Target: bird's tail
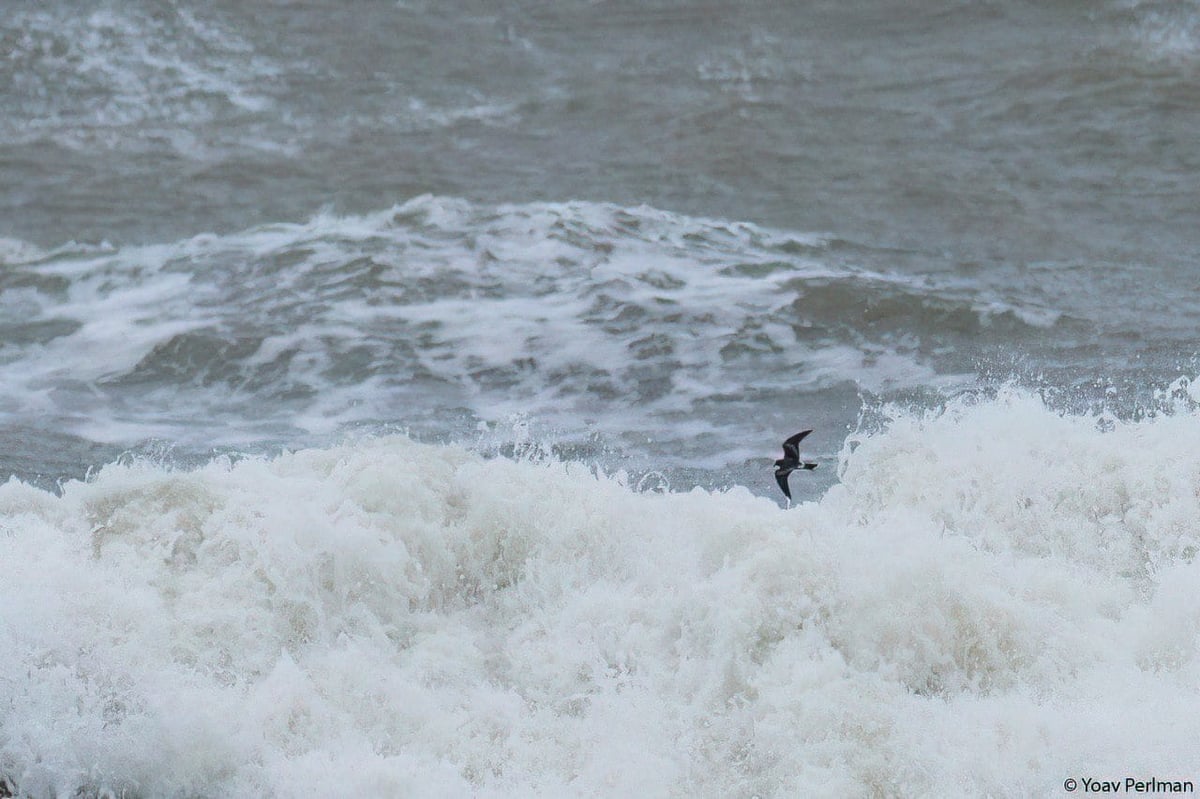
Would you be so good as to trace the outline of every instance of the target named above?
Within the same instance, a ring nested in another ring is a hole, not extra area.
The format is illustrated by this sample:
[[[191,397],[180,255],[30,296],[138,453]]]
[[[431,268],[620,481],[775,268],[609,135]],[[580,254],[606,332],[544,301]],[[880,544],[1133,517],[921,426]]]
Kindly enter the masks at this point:
[[[817,468],[818,464],[814,462],[804,462],[800,464],[800,468],[807,470],[812,470]]]

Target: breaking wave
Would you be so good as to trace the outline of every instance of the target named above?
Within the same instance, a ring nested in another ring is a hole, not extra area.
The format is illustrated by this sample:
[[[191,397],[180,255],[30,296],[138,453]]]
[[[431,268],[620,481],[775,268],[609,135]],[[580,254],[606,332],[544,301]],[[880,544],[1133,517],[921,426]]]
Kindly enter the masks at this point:
[[[854,434],[843,448],[839,482],[818,499],[785,511],[746,490],[645,493],[583,464],[484,458],[463,449],[383,436],[266,459],[218,460],[188,472],[139,461],[116,463],[54,495],[14,480],[0,488],[0,687],[0,773],[30,797],[109,791],[126,796],[398,795],[447,796],[788,796],[1037,795],[1056,792],[1066,776],[1109,770],[1164,777],[1197,771],[1200,606],[1195,593],[1200,506],[1200,424],[1191,406],[1134,421],[1057,413],[1033,394],[1013,390],[988,398],[960,398],[938,413],[896,414],[876,432]]]
[[[693,218],[647,208],[580,202],[489,207],[423,196],[383,212],[357,217],[318,216],[306,224],[269,225],[227,236],[203,235],[170,244],[123,248],[66,246],[43,254],[11,241],[0,253],[7,264],[0,300],[16,321],[9,337],[20,345],[0,368],[13,414],[30,414],[98,441],[128,441],[130,429],[176,441],[195,435],[240,443],[285,431],[326,433],[350,424],[402,421],[418,425],[423,416],[458,413],[491,422],[522,414],[570,429],[582,418],[602,431],[652,434],[687,423],[726,424],[706,417],[710,405],[749,395],[782,408],[794,396],[846,387],[875,392],[961,380],[970,358],[953,354],[982,342],[1044,333],[1062,314],[1043,299],[979,286],[975,279],[915,277],[865,268],[850,243],[721,220]]]

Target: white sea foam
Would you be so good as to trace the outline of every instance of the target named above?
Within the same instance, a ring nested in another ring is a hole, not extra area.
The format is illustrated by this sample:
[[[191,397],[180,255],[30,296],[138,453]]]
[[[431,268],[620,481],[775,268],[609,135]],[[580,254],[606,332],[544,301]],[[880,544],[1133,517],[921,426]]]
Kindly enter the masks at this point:
[[[45,251],[27,242],[12,238],[0,237],[0,266],[19,265],[39,260],[46,256]]]
[[[103,441],[116,441],[140,419],[149,434],[202,439],[260,426],[324,435],[346,424],[415,421],[439,408],[458,408],[492,423],[522,412],[562,428],[651,435],[697,416],[697,407],[717,397],[779,391],[782,373],[790,396],[848,386],[874,392],[969,379],[938,364],[921,336],[941,334],[936,315],[955,314],[955,323],[984,327],[999,316],[1040,328],[1058,317],[1042,300],[1031,301],[952,278],[927,279],[870,270],[826,255],[824,239],[731,221],[682,216],[650,208],[584,202],[486,206],[426,195],[383,212],[358,216],[319,215],[305,224],[274,224],[224,236],[207,234],[168,244],[112,249],[61,249],[21,267],[54,290],[12,289],[3,301],[22,305],[20,318],[45,330],[0,370],[12,405]],[[136,408],[125,401],[136,387]]]
[[[1156,60],[1185,64],[1194,63],[1200,50],[1200,5],[1193,1],[1169,3],[1141,0],[1133,0],[1119,4],[1128,9],[1137,21],[1133,29],[1134,40],[1142,53]]]
[[[1200,419],[1187,411],[1128,422],[1058,415],[1032,395],[1012,391],[990,400],[959,400],[938,416],[897,416],[884,431],[847,441],[839,482],[822,499],[785,511],[741,488],[722,493],[640,493],[580,465],[484,460],[463,450],[385,438],[178,473],[146,463],[115,464],[55,495],[12,481],[0,489],[0,691],[0,770],[34,798],[70,793],[81,785],[135,796],[392,795],[453,796],[1020,796],[1056,794],[1067,777],[1134,774],[1187,780],[1200,770],[1200,671],[1196,549],[1200,535]]]
[[[70,148],[145,148],[147,137],[170,139],[181,154],[192,155],[207,147],[185,130],[173,129],[177,125],[193,128],[216,118],[225,104],[243,113],[256,113],[271,105],[271,98],[258,90],[262,83],[279,75],[282,67],[255,53],[251,45],[217,19],[203,19],[184,9],[147,14],[131,7],[101,8],[82,14],[75,8],[32,7],[11,9],[0,25],[13,45],[9,57],[19,68],[14,74],[14,90],[21,112],[0,121],[0,136],[19,141],[45,137]],[[129,136],[129,126],[143,126],[139,136]]]

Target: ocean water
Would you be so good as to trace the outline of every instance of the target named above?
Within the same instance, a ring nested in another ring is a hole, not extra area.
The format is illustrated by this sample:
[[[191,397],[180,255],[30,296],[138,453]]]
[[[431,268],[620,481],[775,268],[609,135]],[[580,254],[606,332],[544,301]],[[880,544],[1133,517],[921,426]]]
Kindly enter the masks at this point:
[[[133,3],[13,5],[0,22],[0,500],[0,793],[26,797],[574,796],[751,797],[1064,796],[1066,779],[1200,781],[1200,564],[1200,235],[1200,5],[1190,2],[603,2]],[[771,475],[781,440],[802,428],[817,471],[793,475],[787,504]]]

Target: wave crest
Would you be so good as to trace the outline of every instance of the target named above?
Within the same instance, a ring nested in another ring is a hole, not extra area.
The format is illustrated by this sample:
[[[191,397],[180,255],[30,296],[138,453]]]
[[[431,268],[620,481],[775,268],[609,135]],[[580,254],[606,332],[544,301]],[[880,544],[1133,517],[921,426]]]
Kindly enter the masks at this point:
[[[994,398],[956,401],[941,415],[895,415],[885,429],[847,441],[840,483],[819,500],[786,511],[740,488],[725,492],[641,493],[579,464],[483,459],[457,447],[423,445],[393,437],[179,472],[142,462],[111,466],[54,496],[12,480],[0,489],[0,550],[8,573],[1,584],[0,677],[12,700],[0,708],[0,769],[34,797],[67,785],[126,787],[151,795],[296,793],[310,789],[580,795],[650,786],[663,795],[886,793],[900,783],[905,793],[1026,795],[1061,778],[1061,764],[1110,752],[1138,772],[1161,773],[1190,761],[1197,722],[1178,690],[1200,684],[1194,641],[1200,614],[1193,592],[1200,485],[1196,416],[1185,412],[1126,422],[1057,414],[1032,394],[1012,391]],[[955,759],[930,741],[958,740]]]

